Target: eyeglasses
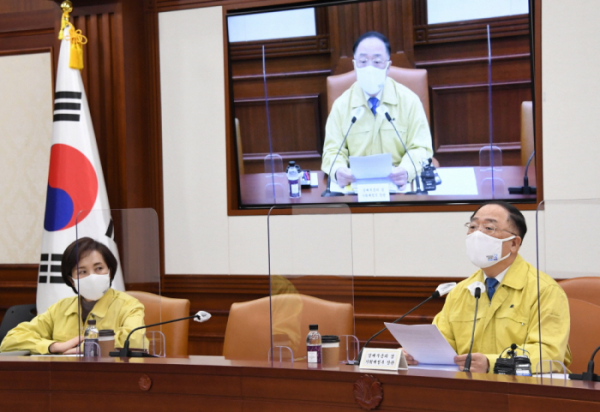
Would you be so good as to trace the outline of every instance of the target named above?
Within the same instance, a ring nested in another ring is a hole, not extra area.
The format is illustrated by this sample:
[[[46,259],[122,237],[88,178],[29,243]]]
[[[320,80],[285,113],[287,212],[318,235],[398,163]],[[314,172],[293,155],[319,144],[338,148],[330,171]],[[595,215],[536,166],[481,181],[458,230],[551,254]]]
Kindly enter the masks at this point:
[[[505,229],[501,229],[494,225],[490,223],[484,222],[480,224],[475,222],[468,222],[464,224],[468,231],[467,233],[470,234],[478,230],[487,235],[493,235],[497,230],[506,232],[511,234],[515,236],[520,236],[516,234]]]
[[[371,60],[364,57],[360,57],[357,59],[353,59],[354,64],[355,62],[356,68],[362,68],[366,67],[370,65],[379,69],[387,69],[388,66],[390,62],[389,60],[384,60],[383,58],[377,57]]]

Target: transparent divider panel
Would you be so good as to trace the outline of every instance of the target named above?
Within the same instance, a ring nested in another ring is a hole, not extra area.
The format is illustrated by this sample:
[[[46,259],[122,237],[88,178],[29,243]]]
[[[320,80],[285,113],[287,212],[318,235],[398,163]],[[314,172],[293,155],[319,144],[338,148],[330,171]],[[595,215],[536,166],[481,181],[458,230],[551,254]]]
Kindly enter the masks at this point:
[[[352,237],[352,216],[347,205],[329,205],[325,206],[297,206],[286,210],[284,215],[276,213],[281,211],[273,207],[268,217],[268,240],[271,301],[270,313],[273,351],[273,360],[307,362],[307,336],[310,324],[317,324],[320,336],[336,336],[340,338],[339,349],[335,342],[322,349],[327,364],[336,367],[340,362],[355,359],[357,340],[348,337],[355,335],[354,318],[354,301]]]
[[[478,189],[480,194],[492,199],[503,194],[507,191],[503,178],[503,163],[502,151],[500,147],[492,145],[485,145],[480,149],[479,156],[479,164],[481,179]]]
[[[600,199],[586,199],[584,200],[546,200],[540,203],[536,212],[536,222],[534,235],[536,239],[537,268],[542,272],[557,280],[585,277],[600,277],[600,253],[598,253],[598,227],[600,227]],[[583,351],[572,350],[573,360],[584,361],[586,365],[592,354],[592,349],[587,353],[580,353]],[[528,349],[532,354],[532,368],[539,360],[539,349],[536,344],[535,348]],[[562,359],[549,359],[544,357],[540,368],[545,373],[549,372],[549,360],[555,360],[562,361]],[[553,366],[554,372],[562,372],[562,368],[554,361]],[[572,373],[580,373],[584,371],[577,370]],[[542,343],[545,338],[542,330]]]
[[[107,246],[111,254],[117,259],[117,269],[112,281],[111,288],[120,291],[132,292],[144,305],[144,314],[138,313],[131,314],[127,321],[127,326],[115,331],[115,347],[121,347],[130,331],[135,327],[170,320],[163,318],[161,304],[160,257],[157,213],[152,209],[116,209],[112,210],[99,210],[83,211],[78,214],[76,228],[77,244],[83,246],[91,239]],[[132,333],[130,340],[130,349],[147,352],[159,356],[164,356],[166,346],[160,338],[147,339],[146,334],[154,337],[153,331],[162,333],[165,326],[157,326]],[[77,258],[79,262],[87,256],[83,254]],[[100,322],[97,329],[103,329]]]
[[[286,203],[288,198],[287,191],[287,178],[284,170],[282,157],[278,154],[267,154],[264,159],[264,167],[265,173],[264,186],[265,194],[268,199],[272,199],[273,203]]]

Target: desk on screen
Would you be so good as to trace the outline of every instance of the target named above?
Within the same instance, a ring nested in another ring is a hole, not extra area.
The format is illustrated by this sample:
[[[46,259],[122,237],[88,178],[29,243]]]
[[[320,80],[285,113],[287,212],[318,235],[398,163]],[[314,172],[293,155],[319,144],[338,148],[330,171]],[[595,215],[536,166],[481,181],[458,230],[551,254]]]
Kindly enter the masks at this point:
[[[523,166],[503,166],[494,173],[493,180],[490,170],[477,167],[441,167],[437,169],[442,181],[441,185],[427,195],[417,195],[395,194],[391,195],[391,202],[416,203],[440,203],[475,202],[484,200],[499,199],[510,201],[535,201],[537,195],[511,195],[508,191],[508,187],[523,186]],[[318,171],[319,188],[302,188],[302,196],[298,199],[290,199],[287,193],[287,182],[284,173],[274,179],[271,175],[262,173],[241,175],[240,180],[242,205],[247,206],[274,205],[272,183],[276,183],[277,204],[357,203],[357,195],[323,198],[320,194],[325,190],[327,182],[323,172]],[[530,185],[535,186],[536,180],[532,169],[530,173]],[[492,184],[494,192],[492,196]]]

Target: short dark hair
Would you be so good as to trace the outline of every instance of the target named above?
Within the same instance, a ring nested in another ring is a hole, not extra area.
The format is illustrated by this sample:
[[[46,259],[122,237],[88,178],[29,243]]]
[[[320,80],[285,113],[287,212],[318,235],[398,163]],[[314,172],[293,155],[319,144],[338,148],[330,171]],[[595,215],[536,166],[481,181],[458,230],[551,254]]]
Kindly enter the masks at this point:
[[[371,38],[375,38],[381,40],[385,46],[389,56],[391,57],[391,47],[389,41],[387,37],[380,33],[375,31],[370,31],[361,35],[356,41],[353,46],[353,55],[356,55],[356,50],[361,42],[366,39]]]
[[[485,203],[479,206],[472,215],[471,220],[479,210],[483,207],[489,205],[497,205],[502,207],[508,212],[509,216],[509,221],[514,227],[516,229],[519,236],[523,240],[525,235],[527,231],[527,227],[525,219],[522,213],[513,205],[503,201],[499,200],[494,200]]]
[[[118,267],[118,262],[114,255],[106,245],[93,239],[88,237],[84,237],[73,242],[66,248],[63,254],[61,264],[61,272],[64,283],[72,288],[77,295],[77,290],[71,282],[73,268],[76,268],[79,261],[87,256],[94,251],[98,251],[102,256],[110,272],[111,285]]]

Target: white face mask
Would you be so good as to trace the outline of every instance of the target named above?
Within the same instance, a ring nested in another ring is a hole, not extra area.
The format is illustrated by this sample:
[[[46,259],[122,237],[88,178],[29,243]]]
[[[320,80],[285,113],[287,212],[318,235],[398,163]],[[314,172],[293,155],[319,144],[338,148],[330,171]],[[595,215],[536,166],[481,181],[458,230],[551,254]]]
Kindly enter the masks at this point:
[[[499,239],[485,234],[478,230],[466,236],[466,244],[467,254],[472,263],[476,266],[483,269],[494,265],[510,256],[510,251],[506,256],[502,257],[502,248],[503,242],[511,240],[516,237],[514,235],[505,239]]]
[[[355,62],[355,67],[357,78],[358,83],[365,93],[369,95],[373,96],[380,92],[383,88],[385,84],[387,68],[389,66],[389,62],[385,69],[379,69],[373,66],[369,65],[363,68],[357,68]]]
[[[110,286],[110,274],[93,274],[78,280],[73,278],[75,289],[78,290],[80,295],[89,300],[94,301],[98,300],[106,293]]]

